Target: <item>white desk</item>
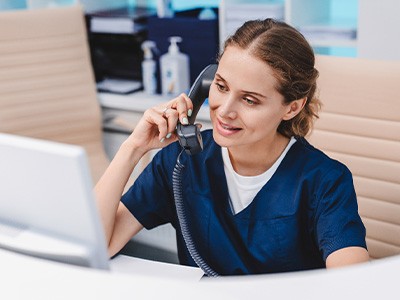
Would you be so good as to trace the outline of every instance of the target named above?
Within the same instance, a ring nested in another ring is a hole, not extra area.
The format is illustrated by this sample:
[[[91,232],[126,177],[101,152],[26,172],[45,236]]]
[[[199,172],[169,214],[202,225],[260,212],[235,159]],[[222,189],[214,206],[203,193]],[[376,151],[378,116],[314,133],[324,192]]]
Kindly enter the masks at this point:
[[[200,268],[185,266],[174,264],[159,262],[122,255],[119,255],[110,261],[111,272],[117,274],[123,274],[130,275],[134,274],[144,276],[163,279],[167,278],[181,281],[192,282],[198,282],[203,277],[204,273]]]
[[[196,268],[192,268],[153,262],[134,258],[119,257],[111,262],[111,271],[105,271],[73,266],[25,256],[0,249],[0,276],[1,280],[0,299],[86,299],[137,299],[141,297],[147,299],[155,299],[159,297],[165,299],[176,299],[177,291],[189,293],[189,286],[194,284],[200,280],[202,272]],[[129,275],[126,268],[130,268]]]
[[[370,263],[333,270],[321,270],[269,275],[246,276],[199,280],[198,271],[185,267],[152,262],[136,259],[130,261],[127,266],[131,269],[129,274],[115,270],[109,272],[66,265],[19,255],[0,249],[0,276],[1,280],[0,299],[94,299],[98,300],[105,299],[209,299],[314,299],[323,300],[335,299],[398,299],[399,295],[398,285],[400,276],[400,256],[375,261]],[[115,268],[119,269],[127,262],[122,258]],[[181,271],[183,276],[177,275]]]

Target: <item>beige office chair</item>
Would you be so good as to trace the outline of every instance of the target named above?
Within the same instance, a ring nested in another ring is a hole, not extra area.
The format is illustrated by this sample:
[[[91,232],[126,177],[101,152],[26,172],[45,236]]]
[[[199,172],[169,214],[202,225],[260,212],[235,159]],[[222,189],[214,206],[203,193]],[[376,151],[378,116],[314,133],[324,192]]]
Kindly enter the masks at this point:
[[[82,6],[78,6],[48,9],[0,12],[0,132],[3,132],[79,145],[83,146],[87,151],[92,172],[93,182],[97,181],[109,163],[103,147],[101,117],[101,112],[96,97],[95,84],[91,66]]]
[[[320,77],[318,81],[321,99],[323,103],[322,112],[309,139],[315,146],[323,150],[329,155],[345,163],[353,173],[359,206],[359,211],[367,230],[367,243],[371,258],[378,258],[400,254],[400,97],[399,93],[400,81],[400,61],[393,62],[372,61],[356,58],[341,58],[329,56],[318,56],[317,61],[317,67],[320,72]]]

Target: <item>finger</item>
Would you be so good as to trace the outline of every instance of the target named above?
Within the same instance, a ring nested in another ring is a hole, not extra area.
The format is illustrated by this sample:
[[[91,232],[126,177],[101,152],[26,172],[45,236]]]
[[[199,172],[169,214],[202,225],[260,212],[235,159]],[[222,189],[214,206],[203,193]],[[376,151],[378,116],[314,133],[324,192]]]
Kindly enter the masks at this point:
[[[168,130],[167,128],[168,134],[167,132],[166,138],[170,138],[174,133],[175,129],[177,125],[179,114],[178,116],[178,111],[175,109],[170,108],[165,111],[164,116],[168,121]]]
[[[181,94],[177,99],[176,103],[175,101],[176,109],[178,112],[180,122],[184,125],[185,125],[189,124],[188,119],[188,109],[189,109],[188,105],[190,100],[185,94]]]
[[[186,103],[186,106],[188,110],[187,113],[189,117],[192,115],[193,109],[193,103],[189,97],[185,94],[183,93],[181,96],[183,97]]]
[[[188,109],[193,109],[193,105],[191,99],[185,93],[181,93],[180,95],[166,103],[165,107],[166,106],[176,109],[177,107],[178,102],[183,101],[185,101],[187,105]]]
[[[162,141],[164,140],[168,133],[168,119],[163,116],[163,112],[161,111],[160,113],[159,109],[153,108],[148,111],[146,118],[148,122],[153,124],[157,127],[158,131],[158,138],[161,142]]]

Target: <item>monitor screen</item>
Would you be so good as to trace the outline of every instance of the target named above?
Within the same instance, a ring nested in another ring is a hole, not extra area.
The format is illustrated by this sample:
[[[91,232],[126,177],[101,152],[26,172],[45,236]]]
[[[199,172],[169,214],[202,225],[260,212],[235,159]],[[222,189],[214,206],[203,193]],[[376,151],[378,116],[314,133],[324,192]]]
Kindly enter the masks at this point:
[[[94,198],[93,189],[88,161],[84,148],[77,146],[7,134],[0,133],[0,248],[42,258],[83,266],[102,269],[109,269],[109,263],[104,235]]]

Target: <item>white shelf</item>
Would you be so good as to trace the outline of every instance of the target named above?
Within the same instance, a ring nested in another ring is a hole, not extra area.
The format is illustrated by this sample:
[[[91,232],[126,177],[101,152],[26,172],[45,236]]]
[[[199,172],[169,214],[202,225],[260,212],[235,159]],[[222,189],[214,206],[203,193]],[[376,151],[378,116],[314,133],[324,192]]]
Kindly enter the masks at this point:
[[[132,112],[142,114],[148,109],[155,106],[160,105],[172,99],[172,96],[154,95],[150,95],[143,92],[136,92],[126,95],[122,95],[107,93],[98,93],[98,100],[102,108]],[[209,111],[209,105],[203,104],[198,113],[196,120],[210,122]]]
[[[357,41],[355,40],[350,40],[330,39],[311,39],[307,38],[307,39],[312,47],[316,48],[317,47],[326,47],[330,48],[337,47],[356,48],[357,46]]]
[[[329,21],[322,24],[316,24],[299,26],[298,29],[306,38],[313,47],[357,47],[357,26],[348,25],[347,26],[345,22],[337,24],[332,24]]]

